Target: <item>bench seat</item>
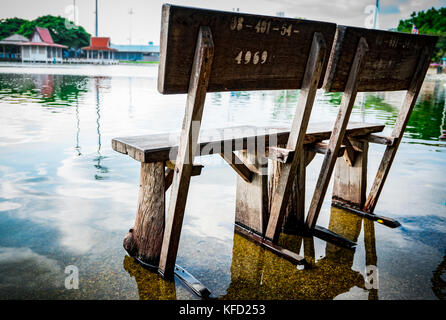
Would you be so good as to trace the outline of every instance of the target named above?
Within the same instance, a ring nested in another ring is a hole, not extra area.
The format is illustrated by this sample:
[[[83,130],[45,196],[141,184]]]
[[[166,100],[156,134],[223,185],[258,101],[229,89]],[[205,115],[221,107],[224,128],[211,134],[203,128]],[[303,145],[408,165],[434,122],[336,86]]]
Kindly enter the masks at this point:
[[[286,144],[290,133],[290,128],[246,126],[237,126],[221,129],[214,129],[202,130],[199,137],[200,155],[207,155],[217,153],[215,150],[224,150],[224,146],[232,145],[232,151],[236,151],[246,149],[247,143],[251,139],[265,139],[265,148],[269,146],[269,136],[277,133],[277,144]],[[146,163],[166,161],[175,159],[179,142],[180,132],[173,133],[153,134],[139,136],[116,138],[112,140],[112,146],[113,150],[128,155],[138,161]],[[331,134],[332,123],[319,123],[309,124],[304,143],[309,144],[329,139]],[[353,122],[348,124],[346,132],[346,136],[362,136],[382,131],[385,126],[376,124],[358,123]]]

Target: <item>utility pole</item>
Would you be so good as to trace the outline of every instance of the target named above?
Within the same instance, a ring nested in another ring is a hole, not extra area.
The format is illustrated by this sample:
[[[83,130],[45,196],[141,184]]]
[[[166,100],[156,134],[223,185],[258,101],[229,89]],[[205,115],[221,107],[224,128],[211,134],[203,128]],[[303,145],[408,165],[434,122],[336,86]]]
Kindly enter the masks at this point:
[[[98,0],[95,0],[96,5],[95,16],[95,36],[98,37]]]
[[[373,29],[375,29],[379,28],[379,21],[378,23],[379,15],[379,10],[380,10],[379,6],[380,6],[379,0],[376,0],[376,5],[374,18],[374,22]]]
[[[73,9],[74,21],[74,25],[76,25],[76,0],[73,0]]]
[[[128,12],[128,13],[130,17],[130,21],[129,36],[129,45],[133,44],[132,43],[132,17],[133,13],[134,13],[132,8],[130,8]]]

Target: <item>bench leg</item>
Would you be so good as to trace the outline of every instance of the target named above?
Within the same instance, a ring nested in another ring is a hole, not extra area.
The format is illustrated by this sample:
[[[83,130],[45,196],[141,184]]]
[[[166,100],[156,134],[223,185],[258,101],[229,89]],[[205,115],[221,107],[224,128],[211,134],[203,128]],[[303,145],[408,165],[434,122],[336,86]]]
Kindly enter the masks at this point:
[[[355,159],[352,166],[342,157],[337,159],[334,176],[333,195],[333,199],[340,200],[356,207],[362,208],[365,202],[366,198],[367,168],[368,146],[368,142],[361,142],[352,140],[352,144],[362,150],[362,152],[355,151]]]
[[[328,186],[337,159],[337,155],[345,134],[346,129],[357,93],[357,87],[361,70],[365,60],[365,56],[368,49],[368,46],[365,39],[361,38],[358,45],[356,53],[346,86],[342,99],[340,108],[338,114],[330,139],[327,152],[324,159],[306,220],[307,227],[310,231],[315,229],[318,217]]]
[[[159,262],[164,229],[165,209],[165,164],[162,162],[154,163],[141,163],[140,182],[137,213],[134,227],[128,233],[124,239],[124,247],[131,257],[136,257],[146,263],[157,267]]]
[[[413,79],[407,92],[402,106],[399,112],[397,120],[391,136],[397,139],[395,145],[387,147],[382,159],[381,163],[374,181],[368,198],[364,206],[364,210],[368,212],[373,213],[374,210],[392,164],[411,114],[422,86],[430,61],[431,54],[426,46],[421,53],[417,67],[414,74]]]
[[[251,182],[248,182],[238,175],[237,180],[235,223],[244,227],[261,235],[265,234],[264,233],[268,217],[268,200],[267,179],[267,175],[262,173],[267,170],[267,163],[265,158],[258,157],[254,152],[244,150],[239,152],[240,159],[249,167],[251,167],[252,171]]]
[[[214,48],[210,28],[201,26],[199,31],[190,81],[185,113],[175,166],[171,189],[171,195],[169,201],[169,205],[159,265],[159,273],[165,278],[172,278],[174,274],[175,265],[179,244],[190,181],[192,173],[194,160],[197,148],[198,137],[200,129],[206,95],[207,87],[210,77]]]
[[[325,40],[321,34],[315,32],[310,52],[310,56],[307,62],[302,85],[296,110],[290,134],[287,144],[287,149],[294,150],[294,156],[290,164],[283,166],[276,189],[272,197],[271,211],[266,232],[264,236],[276,244],[279,236],[289,198],[291,192],[295,177],[298,171],[300,153],[304,154],[304,140],[315,97],[318,85],[322,72],[325,58],[326,46]]]
[[[282,232],[289,234],[297,234],[300,230],[301,232],[304,221],[305,207],[305,182],[306,176],[305,163],[304,159],[299,159],[299,163],[296,176],[292,185],[291,191],[285,211],[282,227]],[[269,181],[269,192],[270,208],[272,204],[272,198],[279,181],[280,174],[285,164],[273,160],[272,164],[272,168]],[[298,155],[303,155],[306,153],[301,153]]]

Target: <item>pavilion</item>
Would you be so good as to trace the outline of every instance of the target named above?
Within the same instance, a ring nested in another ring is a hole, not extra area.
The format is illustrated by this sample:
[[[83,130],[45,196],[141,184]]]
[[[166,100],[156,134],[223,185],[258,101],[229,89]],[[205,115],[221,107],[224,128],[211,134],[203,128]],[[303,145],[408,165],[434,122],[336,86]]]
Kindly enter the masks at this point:
[[[114,59],[114,54],[117,50],[111,47],[110,46],[110,37],[90,37],[90,46],[82,48],[82,50],[86,51],[87,55],[87,59],[104,60],[110,60]]]
[[[63,49],[67,49],[67,46],[59,44],[55,44],[48,29],[46,28],[36,27],[29,42],[25,42],[21,43],[21,47],[22,61],[27,62],[27,61],[38,62],[62,62],[63,58]]]
[[[7,37],[0,41],[0,61],[22,61],[21,51],[21,47],[23,43],[29,42],[29,39],[19,34],[14,34],[8,37]]]

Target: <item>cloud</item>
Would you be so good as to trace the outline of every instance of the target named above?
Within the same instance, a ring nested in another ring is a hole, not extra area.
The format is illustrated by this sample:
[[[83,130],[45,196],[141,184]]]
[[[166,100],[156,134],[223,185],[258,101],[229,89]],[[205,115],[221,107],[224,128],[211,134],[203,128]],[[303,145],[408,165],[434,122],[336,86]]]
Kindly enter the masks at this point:
[[[26,247],[17,248],[7,247],[0,247],[0,276],[0,291],[18,294],[27,293],[31,290],[39,291],[52,286],[56,288],[64,286],[64,274],[62,269],[56,260],[41,255]]]
[[[346,0],[327,1],[303,0],[267,0],[268,2],[276,4],[280,6],[280,11],[284,11],[286,16],[293,17],[299,17],[307,19],[331,22],[343,25],[349,25],[363,27],[368,14],[366,11],[367,6],[375,5],[375,0],[360,0],[356,1]],[[427,10],[432,7],[439,7],[446,6],[446,0],[388,0],[385,4],[381,3],[380,10],[380,29],[387,29],[396,27],[401,19],[407,19],[413,11]]]

